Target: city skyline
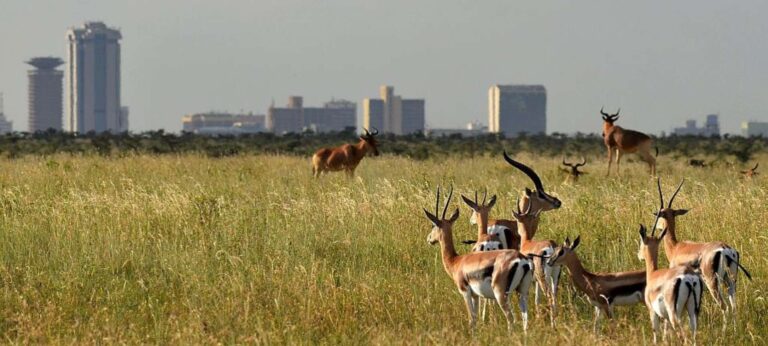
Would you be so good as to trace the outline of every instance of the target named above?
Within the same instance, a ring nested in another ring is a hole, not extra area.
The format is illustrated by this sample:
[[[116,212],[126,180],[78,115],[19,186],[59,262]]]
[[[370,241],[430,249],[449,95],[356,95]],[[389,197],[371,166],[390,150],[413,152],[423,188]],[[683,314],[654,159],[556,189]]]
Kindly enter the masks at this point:
[[[768,49],[762,37],[768,26],[758,14],[768,8],[764,2],[677,2],[660,8],[651,4],[618,4],[602,1],[591,3],[514,4],[503,2],[448,4],[440,2],[359,3],[352,1],[258,3],[235,1],[223,5],[193,1],[182,7],[169,3],[153,4],[153,11],[144,11],[132,1],[96,2],[51,1],[34,3],[11,1],[4,4],[0,38],[15,47],[0,52],[0,91],[5,93],[5,114],[17,124],[27,124],[26,68],[23,61],[33,56],[65,56],[65,29],[96,19],[120,29],[129,39],[123,42],[123,103],[131,105],[133,132],[153,129],[180,130],[179,116],[207,109],[262,111],[267,109],[272,99],[292,95],[303,95],[307,104],[317,104],[334,97],[359,101],[369,96],[372,88],[381,84],[396,85],[402,95],[416,95],[428,101],[427,126],[456,128],[472,120],[487,118],[487,86],[495,84],[543,84],[548,90],[547,132],[600,132],[599,107],[622,108],[621,125],[652,133],[668,132],[687,119],[719,112],[724,133],[739,133],[741,121],[768,121],[767,84],[763,79]],[[442,16],[428,16],[438,6]],[[411,11],[396,11],[406,5]],[[171,21],[165,13],[176,13]]]

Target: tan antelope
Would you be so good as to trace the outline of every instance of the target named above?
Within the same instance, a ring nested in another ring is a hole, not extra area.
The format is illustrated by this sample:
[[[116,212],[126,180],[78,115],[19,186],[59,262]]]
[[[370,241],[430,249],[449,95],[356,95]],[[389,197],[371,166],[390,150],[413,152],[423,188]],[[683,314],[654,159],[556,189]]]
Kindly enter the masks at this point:
[[[653,329],[653,340],[656,344],[660,321],[664,320],[665,334],[668,321],[673,330],[678,330],[685,337],[682,327],[678,329],[683,311],[687,311],[694,345],[696,340],[697,320],[700,309],[702,286],[700,274],[692,266],[684,265],[673,266],[667,269],[658,269],[658,247],[668,230],[662,230],[658,237],[654,237],[655,225],[649,237],[644,225],[640,225],[640,247],[638,253],[638,258],[646,262],[646,287],[644,293],[644,300],[649,313]]]
[[[604,143],[608,152],[608,170],[607,175],[610,175],[610,170],[614,151],[616,154],[617,175],[621,173],[619,167],[622,154],[627,153],[637,153],[649,165],[650,175],[656,176],[656,160],[650,153],[654,141],[647,135],[637,131],[626,129],[613,125],[619,116],[620,108],[615,114],[611,115],[604,112],[601,107],[601,112],[603,120],[603,133]],[[656,155],[658,155],[658,148],[656,148]]]
[[[586,162],[586,158],[582,157],[582,163],[571,163],[567,162],[564,157],[562,162],[563,166],[570,167],[570,169],[561,168],[563,169],[561,170],[569,175],[566,178],[566,182],[577,183],[580,176],[588,173],[587,172],[579,171],[579,167],[585,166]]]
[[[515,250],[504,250],[476,252],[458,256],[453,244],[452,227],[459,216],[458,207],[450,218],[446,220],[445,215],[451,200],[452,188],[447,200],[441,218],[437,216],[440,203],[440,192],[438,187],[435,215],[424,209],[425,214],[433,226],[427,240],[431,244],[440,244],[444,269],[454,282],[464,299],[469,316],[470,327],[475,328],[479,298],[495,299],[505,316],[510,331],[513,317],[509,302],[509,295],[515,290],[518,294],[523,326],[523,330],[527,331],[528,318],[527,313],[527,301],[528,291],[532,278],[533,264],[528,258]]]
[[[374,137],[379,133],[375,128],[372,134],[366,129],[364,129],[365,133],[359,137],[360,139],[358,143],[354,145],[348,143],[337,147],[329,148],[321,148],[312,156],[312,168],[314,177],[318,177],[323,173],[335,171],[345,171],[349,177],[353,177],[355,169],[368,152],[373,152],[374,157],[379,155],[377,139]]]
[[[472,222],[477,225],[478,229],[477,239],[473,241],[471,240],[466,240],[462,242],[465,244],[473,244],[472,252],[481,251],[499,250],[504,249],[504,245],[498,235],[499,234],[488,234],[488,216],[496,201],[496,195],[493,195],[487,205],[486,203],[487,191],[484,194],[482,202],[479,201],[477,192],[475,192],[475,199],[471,200],[463,195],[460,195],[462,199],[473,212],[473,218]]]
[[[724,300],[721,287],[724,283],[728,290],[728,297],[731,312],[735,315],[736,303],[736,292],[737,276],[739,268],[744,272],[747,278],[751,280],[751,275],[740,263],[740,253],[723,242],[700,242],[678,241],[676,234],[676,217],[684,215],[689,211],[685,209],[672,209],[673,202],[685,181],[681,181],[665,208],[660,181],[658,178],[657,183],[660,203],[659,210],[655,213],[659,219],[658,228],[666,230],[668,234],[664,239],[664,248],[670,267],[682,265],[700,265],[701,275],[708,290],[717,303],[723,314],[724,322],[723,326],[725,330],[727,319],[726,314],[729,308]]]
[[[740,171],[740,172],[743,176],[746,179],[750,179],[757,176],[759,173],[755,170],[758,168],[759,164],[757,162],[754,168],[743,171]]]
[[[549,258],[548,265],[552,266],[559,265],[567,267],[571,274],[571,279],[575,287],[580,291],[585,294],[590,302],[594,307],[594,315],[593,330],[597,334],[597,326],[602,314],[613,319],[613,307],[617,305],[631,305],[644,303],[644,294],[646,278],[646,270],[641,270],[607,273],[593,273],[585,269],[583,265],[575,251],[580,243],[580,237],[576,237],[572,244],[568,237],[563,244],[555,248],[553,256]]]
[[[534,170],[524,164],[513,159],[504,151],[503,156],[508,163],[528,176],[534,184],[535,190],[525,188],[518,207],[526,209],[530,207],[532,212],[542,212],[560,208],[562,202],[545,191],[541,180]],[[490,209],[486,210],[473,210],[470,219],[470,224],[477,225],[478,220],[481,218],[481,213],[485,213],[484,217],[488,218],[487,234],[498,237],[503,249],[520,249],[520,239],[517,229],[517,223],[515,220],[503,219],[490,219],[488,216]],[[471,243],[471,241],[465,241],[465,243]]]
[[[539,212],[531,212],[531,203],[525,211],[521,211],[518,199],[517,212],[512,212],[517,222],[517,230],[521,238],[521,243],[520,252],[525,255],[533,258],[534,263],[535,293],[535,303],[538,305],[542,296],[548,299],[550,311],[550,322],[553,327],[556,313],[556,301],[558,284],[561,268],[560,264],[554,263],[551,265],[544,259],[553,256],[556,243],[551,240],[533,240],[532,234],[535,233],[538,223],[538,216]]]

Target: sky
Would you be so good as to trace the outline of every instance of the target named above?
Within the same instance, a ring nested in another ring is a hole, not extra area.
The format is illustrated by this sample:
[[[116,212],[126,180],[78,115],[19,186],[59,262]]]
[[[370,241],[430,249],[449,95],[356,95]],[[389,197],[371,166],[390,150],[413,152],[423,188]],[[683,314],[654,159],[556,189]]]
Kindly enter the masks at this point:
[[[488,121],[487,92],[492,84],[544,84],[548,91],[547,132],[572,132],[600,133],[600,107],[612,111],[621,106],[620,126],[657,134],[683,124],[686,119],[704,120],[706,114],[719,113],[723,131],[737,133],[743,120],[768,121],[768,1],[586,1],[306,0],[211,1],[193,0],[0,0],[0,90],[4,95],[5,112],[18,131],[27,129],[27,59],[36,56],[65,56],[65,31],[86,21],[101,21],[122,31],[122,104],[130,107],[130,130],[162,129],[178,132],[183,114],[213,110],[264,113],[272,101],[283,106],[291,94],[305,96],[304,105],[319,105],[333,97],[358,101],[358,119],[362,117],[361,99],[378,96],[378,85],[389,84],[404,98],[426,98],[426,120],[428,127],[460,127],[472,120]]]

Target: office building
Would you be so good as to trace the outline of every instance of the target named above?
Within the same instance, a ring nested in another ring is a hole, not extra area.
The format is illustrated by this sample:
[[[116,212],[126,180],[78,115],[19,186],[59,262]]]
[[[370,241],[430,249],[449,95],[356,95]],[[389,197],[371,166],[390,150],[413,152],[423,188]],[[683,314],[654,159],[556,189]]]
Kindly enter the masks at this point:
[[[286,107],[280,107],[270,106],[266,118],[266,124],[267,130],[277,134],[294,133],[299,133],[307,130],[319,133],[322,132],[337,132],[356,127],[357,108],[355,103],[349,101],[332,99],[321,107],[303,107],[303,98],[299,96],[290,96]]]
[[[546,105],[547,99],[546,90],[543,85],[492,85],[489,90],[489,133],[503,133],[508,136],[516,136],[521,133],[534,134],[546,134]]]
[[[84,133],[92,131],[99,132],[118,132],[127,131],[127,124],[121,104],[121,79],[120,68],[121,62],[120,41],[122,37],[120,31],[107,27],[103,22],[87,22],[82,26],[68,30],[67,35],[68,46],[67,53],[67,65],[65,70],[67,95],[64,127],[65,131]]]
[[[748,122],[742,122],[741,127],[743,137],[752,137],[761,136],[768,139],[768,122],[746,121]]]
[[[404,99],[400,96],[394,94],[394,87],[390,86],[380,86],[380,99],[371,99],[367,98],[363,100],[364,124],[364,128],[377,128],[383,133],[392,133],[398,135],[410,134],[423,132],[425,128],[425,99]]]
[[[12,124],[12,122],[7,120],[4,113],[3,106],[3,95],[4,94],[0,93],[0,134],[2,134],[9,133],[13,131]]]
[[[483,135],[488,133],[488,127],[484,125],[477,121],[474,121],[467,124],[465,128],[455,129],[450,129],[432,128],[426,130],[426,135],[430,137],[449,137],[459,135],[464,138],[469,137],[474,137]]]
[[[720,136],[720,130],[718,116],[717,114],[711,114],[706,116],[706,121],[703,127],[698,127],[695,120],[686,120],[686,127],[679,127],[673,129],[673,134],[680,136],[688,135],[693,136]]]
[[[25,62],[36,69],[28,70],[28,110],[29,114],[28,123],[28,132],[45,131],[51,129],[59,131],[62,129],[63,108],[62,89],[63,72],[56,68],[64,63],[60,58],[52,57],[36,57]]]
[[[185,115],[182,119],[182,131],[198,134],[213,135],[245,134],[265,132],[265,115],[243,114],[235,114],[223,112],[208,112],[206,113],[201,113]]]

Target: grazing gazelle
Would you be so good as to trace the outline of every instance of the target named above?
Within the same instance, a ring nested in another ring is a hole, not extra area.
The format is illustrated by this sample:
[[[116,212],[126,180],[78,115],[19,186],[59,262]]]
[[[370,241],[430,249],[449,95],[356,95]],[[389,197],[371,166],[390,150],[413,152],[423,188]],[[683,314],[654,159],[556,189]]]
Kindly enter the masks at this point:
[[[689,211],[685,209],[672,209],[672,203],[685,181],[681,181],[665,208],[660,181],[658,178],[657,183],[660,202],[660,207],[656,214],[659,219],[658,228],[667,230],[668,235],[664,238],[664,247],[670,266],[689,265],[699,264],[701,271],[701,275],[710,293],[722,311],[724,320],[723,328],[726,328],[726,314],[729,308],[724,300],[721,288],[723,283],[727,286],[729,302],[731,311],[735,317],[736,301],[736,290],[737,276],[739,268],[743,270],[747,278],[751,280],[751,275],[740,263],[740,253],[723,242],[700,242],[678,241],[676,234],[676,217],[684,215]]]
[[[568,237],[563,244],[555,249],[555,253],[548,261],[549,266],[562,265],[567,267],[571,274],[572,282],[577,289],[586,295],[591,304],[595,307],[593,329],[596,334],[599,319],[603,313],[609,318],[613,318],[613,305],[631,305],[643,303],[646,278],[646,271],[642,270],[608,273],[593,273],[584,268],[575,250],[580,243],[580,236],[571,243]]]
[[[528,176],[534,184],[536,190],[525,189],[522,198],[518,204],[518,208],[531,209],[531,212],[537,213],[560,208],[562,202],[545,191],[541,180],[534,170],[527,166],[511,158],[505,151],[504,158],[508,163]],[[497,236],[504,249],[520,249],[520,238],[517,231],[517,223],[515,220],[503,219],[488,219],[487,233],[491,236]],[[470,223],[474,225],[480,219],[482,210],[474,210],[470,218]],[[539,224],[536,219],[535,224]],[[489,217],[486,213],[485,218]],[[484,212],[488,213],[489,209]]]
[[[348,143],[337,147],[329,148],[321,148],[312,156],[312,168],[314,177],[319,177],[321,173],[336,171],[345,171],[349,177],[353,177],[355,169],[368,152],[372,151],[375,157],[379,155],[378,146],[375,136],[379,133],[375,128],[372,134],[366,129],[364,129],[365,133],[359,137],[360,141],[354,145]]]
[[[501,308],[507,321],[508,330],[510,329],[513,317],[509,302],[509,295],[514,291],[518,292],[523,326],[523,330],[527,331],[527,301],[528,291],[532,277],[533,264],[528,258],[515,250],[503,250],[480,252],[475,252],[463,255],[458,255],[453,245],[452,226],[459,216],[458,207],[450,218],[446,220],[445,215],[451,200],[452,190],[449,194],[441,218],[437,216],[440,203],[440,193],[438,187],[435,215],[424,209],[426,215],[433,225],[432,229],[427,239],[430,244],[440,244],[444,269],[454,282],[465,301],[469,315],[470,325],[473,329],[476,324],[479,297],[495,299]]]
[[[521,211],[518,199],[518,210],[512,214],[517,221],[517,230],[521,238],[521,243],[520,252],[527,256],[533,256],[534,266],[534,277],[536,281],[535,296],[535,302],[538,306],[542,295],[549,300],[550,314],[550,321],[553,327],[556,313],[556,304],[557,290],[561,267],[559,264],[554,263],[551,265],[544,259],[553,255],[556,244],[553,240],[543,240],[537,241],[532,239],[532,235],[536,230],[538,222],[538,212],[532,213],[530,203],[525,211]]]
[[[756,163],[755,167],[744,171],[740,171],[744,178],[749,179],[750,179],[757,176],[759,173],[756,171],[759,165],[759,163]]]
[[[621,174],[619,167],[622,154],[627,153],[638,153],[641,158],[649,165],[650,174],[655,177],[656,171],[656,161],[650,152],[654,141],[647,135],[640,132],[623,128],[619,126],[615,126],[614,122],[618,119],[620,110],[616,113],[611,115],[604,112],[601,107],[603,123],[603,133],[604,143],[608,152],[608,170],[607,175],[610,175],[610,170],[614,151],[616,154],[616,166],[617,174]],[[658,155],[658,148],[656,148],[656,155]]]
[[[657,336],[660,325],[660,320],[664,320],[666,333],[666,322],[669,321],[673,330],[678,330],[683,310],[687,310],[689,321],[689,326],[693,336],[693,341],[695,345],[698,314],[700,310],[702,284],[700,275],[692,266],[684,265],[674,266],[668,269],[658,269],[658,251],[659,243],[667,232],[666,228],[659,234],[658,238],[654,237],[655,225],[650,236],[648,236],[645,226],[640,224],[640,247],[638,253],[638,258],[646,262],[646,287],[644,293],[644,300],[648,309],[653,329],[653,342],[657,343]],[[681,327],[680,332],[685,336]]]
[[[562,170],[569,175],[566,177],[566,182],[577,183],[580,176],[588,172],[579,171],[579,167],[585,166],[586,162],[586,158],[582,156],[582,163],[569,163],[563,158],[562,164],[567,167],[571,167],[569,169],[562,168]]]

